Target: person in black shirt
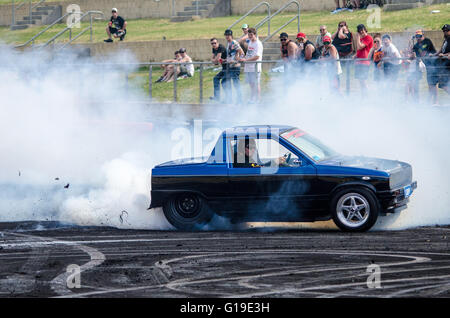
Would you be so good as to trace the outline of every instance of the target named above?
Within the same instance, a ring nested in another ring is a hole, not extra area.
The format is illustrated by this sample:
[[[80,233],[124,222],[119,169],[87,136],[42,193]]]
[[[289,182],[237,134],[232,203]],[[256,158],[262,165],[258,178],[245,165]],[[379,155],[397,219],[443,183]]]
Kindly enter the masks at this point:
[[[107,27],[106,30],[108,37],[109,38],[103,41],[109,43],[113,42],[112,37],[116,38],[120,38],[120,41],[124,41],[123,40],[126,34],[126,29],[127,23],[122,17],[118,15],[118,11],[116,8],[112,8],[112,15]]]
[[[423,61],[426,66],[427,75],[427,79],[429,90],[430,96],[432,100],[433,105],[437,105],[437,85],[439,81],[439,75],[436,69],[436,57],[435,59],[436,50],[431,40],[425,37],[422,30],[417,30],[415,34],[415,38],[418,42],[413,46],[413,50],[418,58],[423,58]]]
[[[211,60],[215,64],[222,64],[222,70],[215,76],[213,80],[214,86],[214,97],[210,97],[211,100],[220,101],[220,85],[224,86],[224,81],[226,74],[226,61],[227,57],[226,48],[221,44],[219,44],[217,38],[213,38],[209,41],[212,47],[212,53],[213,55]]]
[[[447,24],[442,27],[442,31],[444,32],[444,41],[442,46],[439,52],[437,52],[438,58],[439,83],[439,87],[445,90],[450,95],[450,25]]]

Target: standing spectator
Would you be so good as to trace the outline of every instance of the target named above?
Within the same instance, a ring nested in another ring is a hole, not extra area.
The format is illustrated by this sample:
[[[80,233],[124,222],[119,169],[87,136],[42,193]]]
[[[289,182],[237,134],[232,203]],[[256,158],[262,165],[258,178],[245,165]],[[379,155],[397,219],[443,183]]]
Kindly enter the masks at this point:
[[[346,21],[339,22],[337,31],[332,36],[333,44],[336,48],[338,52],[340,60],[344,60],[343,66],[349,80],[350,67],[351,67],[350,61],[344,61],[350,59],[352,54],[354,50],[353,45],[353,35],[349,30]]]
[[[398,75],[400,68],[401,63],[402,63],[400,59],[401,55],[397,48],[392,42],[390,35],[386,34],[382,36],[383,48],[382,46],[383,55],[383,65],[385,78],[392,81],[389,85],[395,85]]]
[[[382,73],[381,68],[382,64],[381,61],[383,57],[384,54],[382,44],[381,34],[377,33],[378,34],[375,34],[373,38],[374,42],[374,46],[373,47],[369,53],[369,57],[374,63],[374,81],[377,82],[381,81],[382,77]]]
[[[242,50],[243,48],[244,53],[246,53],[248,45],[249,41],[250,42],[248,34],[248,30],[249,28],[248,24],[244,24],[242,25],[242,29],[243,35],[238,39],[239,45],[240,43]]]
[[[212,100],[220,101],[220,84],[223,86],[226,73],[226,60],[227,56],[226,49],[223,45],[218,43],[218,39],[213,37],[210,41],[212,48],[212,53],[213,55],[211,60],[215,64],[222,64],[222,70],[215,76],[213,80],[214,86],[214,97],[209,98]]]
[[[246,75],[246,80],[250,87],[251,92],[250,103],[259,102],[261,93],[260,82],[261,73],[262,67],[261,63],[247,63],[253,61],[262,61],[263,53],[263,45],[257,36],[257,31],[253,28],[248,28],[248,37],[250,41],[248,45],[248,49],[245,58],[241,61],[246,62],[244,66],[244,71]]]
[[[409,59],[401,61],[405,69],[407,76],[405,91],[405,96],[407,101],[411,96],[411,100],[416,102],[419,101],[419,83],[422,77],[422,74],[425,70],[425,66],[422,61],[418,60],[414,51],[410,50],[405,50],[403,56]]]
[[[317,38],[316,43],[316,47],[318,50],[319,54],[322,54],[322,52],[324,48],[323,38],[326,36],[327,36],[331,38],[331,36],[330,32],[327,31],[327,27],[325,25],[321,25],[319,31],[320,31],[320,35]]]
[[[118,11],[117,8],[112,8],[112,15],[107,27],[106,30],[108,37],[108,39],[104,40],[104,42],[109,43],[113,42],[112,36],[114,36],[114,38],[120,38],[120,41],[124,41],[123,40],[126,34],[126,29],[127,23],[122,17],[118,15]]]
[[[288,34],[284,32],[280,34],[280,39],[281,47],[280,45],[281,56],[284,62],[284,73],[288,73],[293,62],[295,61],[298,47],[296,43],[294,41],[290,40]]]
[[[446,24],[441,28],[444,33],[444,41],[442,46],[439,52],[437,52],[438,58],[439,83],[439,87],[445,90],[450,95],[450,25]]]
[[[231,81],[233,81],[233,85],[235,89],[237,94],[237,98],[236,103],[241,104],[242,102],[242,94],[240,84],[240,65],[239,60],[244,56],[244,52],[237,41],[233,39],[233,34],[232,30],[227,29],[224,34],[227,42],[226,48],[227,60],[227,66],[225,79],[225,85],[227,92],[227,97],[229,102],[232,103]]]
[[[326,66],[327,71],[329,74],[330,85],[331,89],[337,91],[339,94],[340,84],[340,79],[339,77],[342,72],[341,66],[339,60],[339,56],[338,52],[336,48],[333,44],[330,36],[324,36],[323,40],[324,42],[324,49],[322,54],[322,58],[326,61],[329,61],[329,65]]]
[[[308,61],[319,59],[320,55],[314,44],[310,41],[308,39],[305,33],[301,32],[297,34],[297,40],[300,45],[300,50],[297,51],[297,55],[301,61],[306,62],[310,62]]]
[[[356,56],[357,59],[367,59],[369,53],[373,46],[373,41],[372,37],[368,33],[366,28],[363,24],[357,25],[357,33],[355,37],[356,47],[357,51]],[[370,61],[365,61],[357,60],[355,63],[355,76],[360,82],[361,88],[365,90],[367,89],[367,82],[368,74],[370,66]]]
[[[436,50],[431,40],[427,38],[425,38],[422,30],[417,30],[415,33],[415,37],[417,41],[413,48],[417,58],[422,58],[424,65],[425,63],[427,74],[427,79],[430,97],[433,105],[437,105],[438,101],[437,90],[437,85],[439,81],[439,76],[436,70],[434,57],[436,53]]]
[[[180,48],[179,51],[181,58],[180,63],[182,63],[179,67],[178,76],[176,77],[182,77],[180,76],[187,77],[193,77],[194,75],[195,70],[194,68],[194,64],[192,64],[192,58],[188,56],[185,48]]]

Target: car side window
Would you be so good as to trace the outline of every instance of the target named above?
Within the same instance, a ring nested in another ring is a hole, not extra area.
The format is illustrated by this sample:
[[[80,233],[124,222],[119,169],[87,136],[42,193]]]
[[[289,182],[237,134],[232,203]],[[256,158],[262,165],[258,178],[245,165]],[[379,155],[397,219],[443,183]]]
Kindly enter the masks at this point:
[[[273,139],[253,138],[244,138],[236,140],[231,140],[230,143],[231,152],[232,156],[231,157],[234,168],[248,168],[269,167],[273,168],[286,167],[297,167],[300,165],[300,161],[297,155],[296,155]]]

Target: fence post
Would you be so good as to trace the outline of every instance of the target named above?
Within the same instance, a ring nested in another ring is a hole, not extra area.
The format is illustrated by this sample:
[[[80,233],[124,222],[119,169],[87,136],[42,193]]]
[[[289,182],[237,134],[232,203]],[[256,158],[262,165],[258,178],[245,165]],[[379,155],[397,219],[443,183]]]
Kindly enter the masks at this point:
[[[174,65],[174,78],[173,93],[174,97],[173,95],[174,102],[177,102],[177,65]]]
[[[200,67],[200,74],[199,78],[200,76],[199,91],[200,89],[199,94],[199,103],[202,104],[203,102],[203,64],[201,64]]]
[[[92,25],[93,21],[92,14],[89,14],[90,18],[90,41],[92,44],[93,40],[93,29]]]
[[[152,79],[153,65],[150,65],[149,68],[149,95],[151,101],[152,98]]]
[[[12,0],[12,24],[11,24],[12,26],[15,25],[15,2],[16,1]]]
[[[351,64],[350,66],[350,61],[349,59],[345,59],[346,63],[346,94],[349,95],[350,93],[350,70]]]
[[[128,80],[129,75],[127,70],[125,73],[126,87],[126,93],[128,97],[129,86],[129,82],[128,84],[129,78]]]
[[[29,23],[31,27],[32,21],[32,0],[30,0],[29,3],[29,20],[30,18]]]

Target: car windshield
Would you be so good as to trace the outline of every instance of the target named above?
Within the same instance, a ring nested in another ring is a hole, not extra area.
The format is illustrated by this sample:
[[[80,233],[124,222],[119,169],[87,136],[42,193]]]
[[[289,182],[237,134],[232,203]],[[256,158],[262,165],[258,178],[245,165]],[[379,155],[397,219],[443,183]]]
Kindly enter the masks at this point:
[[[338,153],[325,145],[317,139],[311,136],[305,132],[299,129],[295,128],[282,133],[280,136],[291,143],[299,149],[316,162],[325,160],[331,157],[338,155]]]

